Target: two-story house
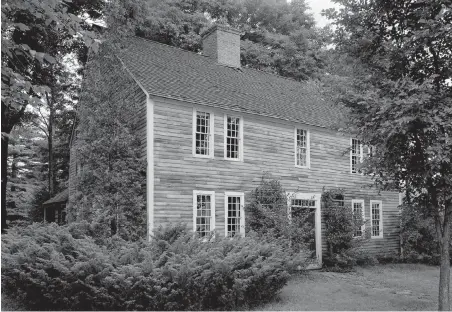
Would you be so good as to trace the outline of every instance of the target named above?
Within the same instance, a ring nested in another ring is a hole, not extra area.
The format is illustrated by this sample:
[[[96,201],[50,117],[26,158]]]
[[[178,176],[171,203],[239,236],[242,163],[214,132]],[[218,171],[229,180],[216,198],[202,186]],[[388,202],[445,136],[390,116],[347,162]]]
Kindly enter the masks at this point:
[[[147,160],[147,215],[149,234],[159,225],[183,221],[201,235],[214,230],[227,236],[243,233],[245,213],[243,208],[251,191],[258,186],[264,173],[279,180],[288,193],[294,193],[290,202],[292,209],[315,209],[315,236],[317,257],[321,263],[322,249],[321,196],[323,188],[344,188],[345,199],[356,213],[362,213],[372,228],[372,237],[367,247],[370,253],[397,252],[399,247],[399,195],[395,192],[380,192],[362,187],[371,180],[358,172],[358,164],[365,152],[357,140],[334,129],[342,113],[340,108],[323,99],[320,91],[314,83],[296,81],[265,72],[241,67],[240,58],[240,34],[235,30],[222,26],[214,26],[203,34],[203,53],[199,54],[137,37],[128,39],[120,58],[131,83],[117,86],[132,101],[138,101],[142,108],[137,116],[138,130],[142,135],[143,152]],[[344,153],[349,146],[350,152]]]

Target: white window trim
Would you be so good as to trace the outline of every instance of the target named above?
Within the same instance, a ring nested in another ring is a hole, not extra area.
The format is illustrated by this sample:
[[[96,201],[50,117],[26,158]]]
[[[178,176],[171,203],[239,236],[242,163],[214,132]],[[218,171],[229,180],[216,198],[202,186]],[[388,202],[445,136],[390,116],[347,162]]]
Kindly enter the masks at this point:
[[[321,227],[322,229],[321,220],[321,193],[310,193],[290,192],[286,192],[287,201],[288,205],[288,211],[287,211],[289,220],[291,217],[291,203],[292,199],[300,199],[315,200],[316,205],[315,208],[315,234],[316,250],[317,264],[308,266],[307,269],[316,269],[322,267],[322,242]]]
[[[365,200],[361,199],[352,199],[352,213],[354,213],[354,203],[361,203],[362,205],[362,217],[364,222],[365,220]],[[361,227],[361,232],[362,232],[361,236],[353,236],[353,238],[356,238],[363,237],[363,236],[365,232],[365,225],[364,223]]]
[[[382,201],[380,200],[370,200],[370,207],[369,205],[370,213],[370,220],[371,234],[371,238],[383,238],[383,208]],[[379,203],[380,211],[380,223],[379,227],[380,229],[378,237],[373,235],[372,224],[372,204],[374,203]]]
[[[310,159],[310,130],[306,129],[307,128],[295,127],[294,130],[294,155],[295,167],[298,168],[302,168],[309,169],[311,168]],[[297,164],[297,131],[298,129],[307,131],[306,132],[306,145],[307,143],[306,150],[306,154],[307,152],[306,159],[306,166],[301,166]]]
[[[243,127],[244,121],[243,116],[230,114],[225,114],[224,117],[224,159],[232,161],[243,161],[243,145],[244,147],[243,140]],[[239,131],[239,158],[228,158],[227,155],[227,117],[233,117],[240,118]]]
[[[350,138],[350,154],[349,158],[350,166],[350,173],[353,174],[363,174],[362,170],[360,173],[359,171],[353,172],[352,168],[352,164],[353,146],[353,141],[354,139],[359,141],[358,139],[354,138]],[[359,145],[359,153],[358,155],[359,163],[363,163],[363,145],[361,142]]]
[[[225,192],[224,196],[225,226],[225,237],[227,237],[228,233],[227,225],[228,225],[227,219],[228,217],[228,197],[240,197],[240,216],[241,214],[240,223],[240,233],[241,237],[245,237],[245,221],[244,200],[244,193],[242,192]]]
[[[193,108],[192,135],[192,154],[194,157],[201,158],[214,158],[214,136],[215,138],[214,132],[215,134],[214,127],[214,114],[212,111],[205,109],[199,109],[195,107]],[[204,155],[196,154],[196,124],[197,120],[196,116],[198,111],[201,112],[209,113],[210,115],[210,121],[209,128],[210,126],[209,148],[209,155]]]
[[[211,231],[212,233],[215,229],[215,192],[213,191],[209,191],[193,190],[193,232],[196,233],[196,227],[197,207],[197,195],[210,195],[211,197]]]

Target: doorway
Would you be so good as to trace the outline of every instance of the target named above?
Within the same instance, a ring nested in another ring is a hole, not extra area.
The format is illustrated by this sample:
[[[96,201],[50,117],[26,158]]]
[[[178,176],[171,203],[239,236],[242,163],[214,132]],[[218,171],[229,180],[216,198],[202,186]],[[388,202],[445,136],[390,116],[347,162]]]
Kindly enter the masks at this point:
[[[313,261],[307,268],[310,269],[321,268],[322,262],[321,228],[321,214],[320,209],[321,197],[321,193],[305,193],[295,192],[293,193],[288,193],[288,215],[292,224],[296,225],[296,230],[297,238],[293,240],[295,249],[308,253],[307,257]]]

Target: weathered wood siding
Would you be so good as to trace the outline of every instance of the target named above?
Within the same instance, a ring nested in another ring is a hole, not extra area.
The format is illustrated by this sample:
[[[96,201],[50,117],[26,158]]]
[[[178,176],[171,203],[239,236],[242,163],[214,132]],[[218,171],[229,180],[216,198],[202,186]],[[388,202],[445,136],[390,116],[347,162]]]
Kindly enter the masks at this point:
[[[372,239],[367,246],[370,251],[381,252],[397,252],[399,248],[398,192],[384,192],[380,194],[375,190],[362,187],[371,180],[359,174],[351,174],[349,153],[344,153],[350,143],[350,138],[336,132],[313,126],[303,125],[272,118],[246,114],[239,114],[203,106],[195,106],[199,109],[214,113],[214,140],[215,150],[213,159],[199,158],[192,156],[192,141],[193,105],[178,101],[154,97],[154,161],[155,179],[154,214],[155,226],[182,221],[192,226],[193,219],[193,190],[215,191],[216,230],[224,234],[224,193],[228,191],[245,192],[245,203],[251,191],[258,186],[263,175],[268,174],[273,178],[280,180],[285,190],[289,192],[322,193],[323,188],[339,187],[345,189],[346,202],[352,199],[365,199],[365,218],[370,219],[370,200],[382,200],[384,237]],[[244,125],[244,160],[241,162],[224,160],[224,113],[243,116]],[[295,168],[294,130],[296,126],[310,131],[310,141],[311,169]]]

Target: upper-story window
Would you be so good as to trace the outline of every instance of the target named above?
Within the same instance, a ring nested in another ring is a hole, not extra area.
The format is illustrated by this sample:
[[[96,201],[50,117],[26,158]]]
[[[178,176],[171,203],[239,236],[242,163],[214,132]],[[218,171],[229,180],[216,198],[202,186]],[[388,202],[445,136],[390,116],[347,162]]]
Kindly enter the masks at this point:
[[[193,156],[213,158],[214,154],[214,117],[213,113],[198,110],[194,110],[193,121]]]
[[[310,168],[310,136],[308,130],[296,128],[295,131],[295,166],[297,167]]]
[[[241,117],[225,115],[225,130],[224,128],[225,148],[224,153],[225,159],[236,160],[243,160],[243,120]]]
[[[357,139],[353,139],[352,137],[351,142],[350,160],[351,166],[351,173],[361,173],[361,170],[359,169],[359,165],[363,160],[363,148],[361,142]]]

